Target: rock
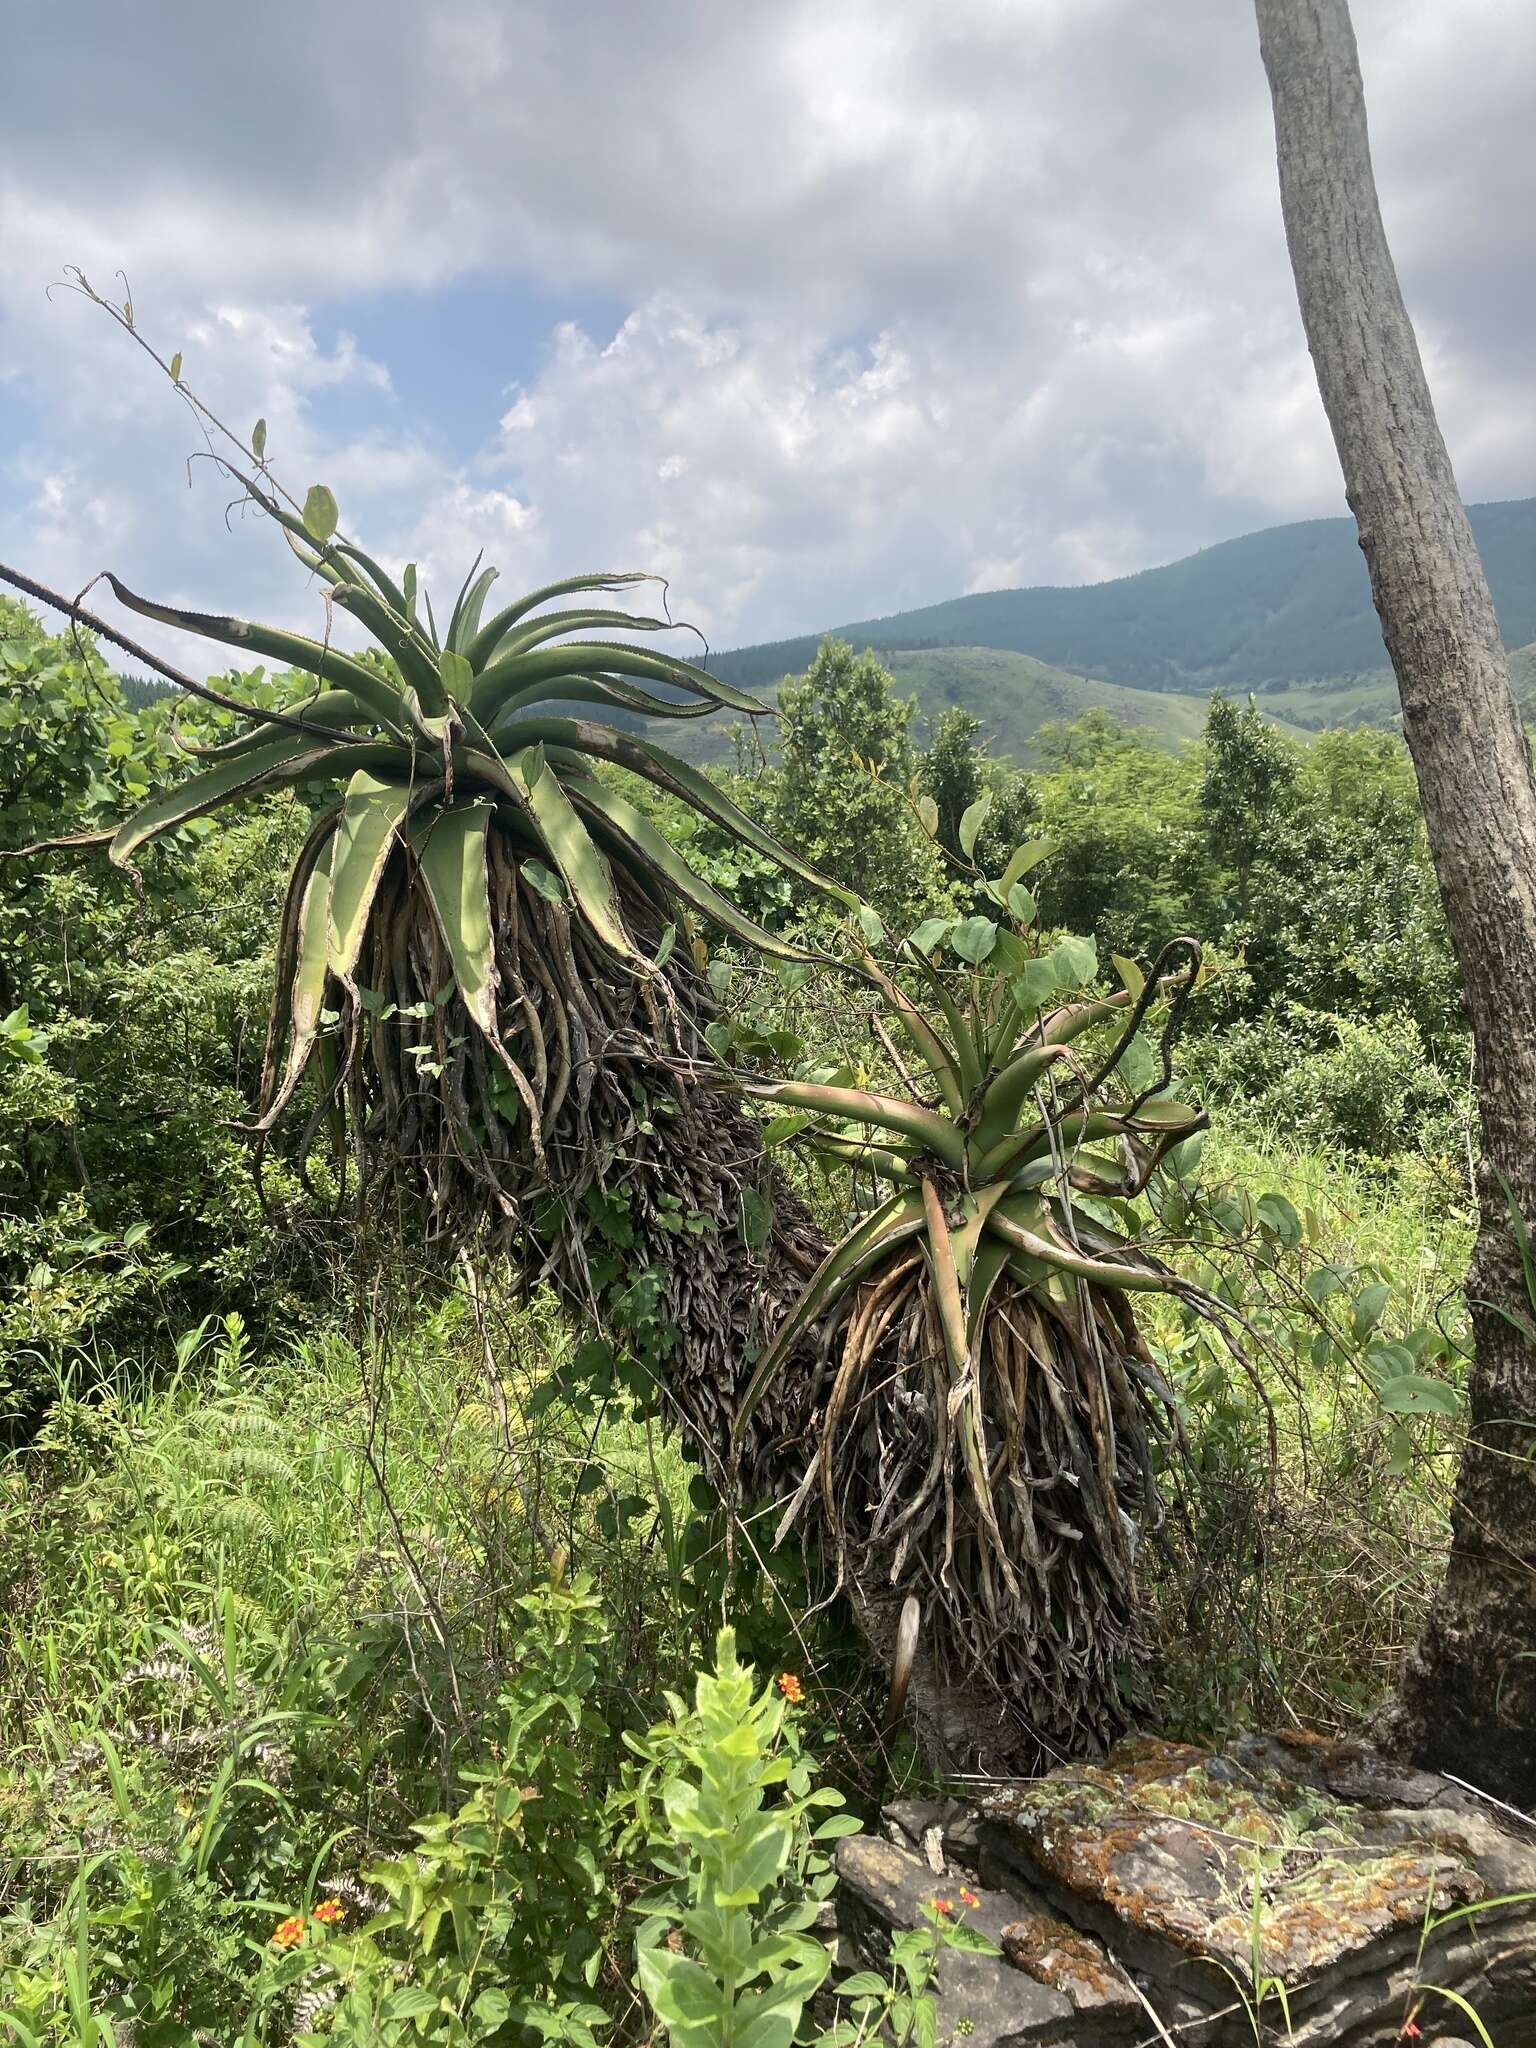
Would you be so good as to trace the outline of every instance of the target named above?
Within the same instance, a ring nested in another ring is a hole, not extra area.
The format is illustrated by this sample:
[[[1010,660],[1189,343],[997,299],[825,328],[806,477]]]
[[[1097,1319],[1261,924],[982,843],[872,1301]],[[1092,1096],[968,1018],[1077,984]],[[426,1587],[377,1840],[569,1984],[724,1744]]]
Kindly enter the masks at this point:
[[[887,1837],[898,1846],[908,1846],[931,1861],[925,1852],[937,1829],[946,1860],[974,1870],[979,1841],[979,1821],[974,1809],[957,1799],[943,1800],[907,1800],[890,1802],[880,1810]]]
[[[975,1870],[977,1903],[964,1916],[998,1945],[999,1956],[943,1951],[937,1972],[938,2039],[949,2048],[1125,2048],[1170,2037],[1219,2048],[1252,2043],[1257,2029],[1296,2048],[1380,2048],[1415,2039],[1426,2048],[1465,2048],[1462,2037],[1439,2030],[1467,2019],[1447,1990],[1469,2001],[1499,2048],[1536,2048],[1536,1900],[1536,1841],[1536,1830],[1448,1780],[1387,1762],[1362,1745],[1290,1733],[1240,1737],[1216,1752],[1146,1738],[1120,1744],[1102,1764],[1070,1766],[991,1796],[978,1815],[956,1801],[895,1801],[881,1816],[892,1840],[851,1837],[838,1844],[837,1947],[841,1959],[883,1969],[895,1931],[923,1925],[925,1902],[958,1894]]]
[[[1004,1958],[948,1949],[940,1956],[935,1990],[939,2041],[974,2048],[1010,2048],[1010,2044],[1040,2044],[1040,2048],[1078,2048],[1077,2008],[1068,1995],[1014,1969]],[[843,1837],[836,1849],[840,1933],[868,1966],[884,1969],[893,1933],[924,1925],[923,1906],[937,1895],[934,1876],[915,1854],[874,1836]],[[1001,1947],[1004,1926],[1019,1917],[1019,1901],[990,1892],[978,1893],[979,1906],[966,1910],[965,1920]],[[1104,2035],[1106,2042],[1124,2037]]]
[[[988,1885],[1042,1902],[1136,1979],[1165,2026],[1192,2010],[1209,2016],[1202,2042],[1252,2041],[1253,2028],[1234,1989],[1260,1978],[1284,1985],[1297,2048],[1343,2048],[1392,2041],[1413,2009],[1435,2003],[1428,1986],[1445,1985],[1471,2000],[1491,2032],[1501,2025],[1500,2048],[1536,2038],[1536,1907],[1495,1902],[1509,1893],[1536,1892],[1536,1843],[1509,1831],[1444,1780],[1385,1763],[1360,1745],[1289,1736],[1239,1739],[1218,1754],[1147,1738],[1121,1743],[1103,1764],[1065,1767],[1038,1781],[999,1793],[984,1803],[979,1868]],[[1279,2023],[1279,1998],[1271,1992],[1268,2013]]]

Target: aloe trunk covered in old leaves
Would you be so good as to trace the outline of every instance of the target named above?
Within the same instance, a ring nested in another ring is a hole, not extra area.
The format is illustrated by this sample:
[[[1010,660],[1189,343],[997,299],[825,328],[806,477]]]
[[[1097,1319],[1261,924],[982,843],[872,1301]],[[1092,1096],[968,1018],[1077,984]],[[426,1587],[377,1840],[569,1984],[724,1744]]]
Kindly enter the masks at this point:
[[[907,1048],[900,1094],[807,1081],[754,1084],[752,1092],[801,1120],[800,1138],[853,1165],[870,1184],[867,1213],[828,1254],[756,1367],[737,1416],[738,1452],[748,1460],[754,1424],[805,1335],[819,1325],[824,1366],[778,1533],[812,1529],[878,1653],[896,1664],[902,1612],[917,1603],[917,1648],[910,1695],[924,1747],[940,1765],[1014,1771],[1103,1745],[1124,1727],[1141,1641],[1134,1555],[1142,1528],[1158,1523],[1157,1441],[1171,1429],[1171,1398],[1135,1321],[1137,1297],[1157,1293],[1222,1322],[1221,1308],[1142,1247],[1134,1204],[1176,1147],[1205,1127],[1205,1113],[1168,1098],[1169,1050],[1201,960],[1193,941],[1173,941],[1151,976],[1110,997],[1071,994],[1095,971],[1092,943],[1068,938],[1042,954],[1023,934],[980,917],[931,923],[914,936],[902,981],[867,962]],[[1033,906],[1015,878],[996,893],[1029,920]],[[1159,1055],[1142,1028],[1166,1006]],[[958,971],[929,956],[944,943],[965,963]],[[788,1464],[791,1445],[769,1442],[772,1460]]]

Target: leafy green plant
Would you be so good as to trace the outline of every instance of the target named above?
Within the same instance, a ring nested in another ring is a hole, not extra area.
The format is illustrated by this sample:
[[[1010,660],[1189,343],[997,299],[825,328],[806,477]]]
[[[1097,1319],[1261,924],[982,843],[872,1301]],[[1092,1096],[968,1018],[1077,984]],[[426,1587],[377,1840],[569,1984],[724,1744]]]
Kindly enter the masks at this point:
[[[928,921],[905,947],[916,993],[865,959],[923,1080],[915,1079],[887,1031],[899,1094],[823,1079],[746,1083],[747,1092],[783,1113],[770,1135],[796,1138],[869,1177],[869,1208],[828,1254],[756,1364],[737,1413],[737,1447],[801,1337],[818,1321],[835,1333],[839,1362],[821,1404],[812,1455],[783,1527],[814,1501],[821,1534],[876,1646],[894,1653],[898,1607],[911,1594],[923,1609],[914,1694],[929,1749],[945,1760],[1031,1756],[1039,1742],[1068,1747],[1105,1738],[1119,1725],[1139,1628],[1132,1567],[1137,1528],[1125,1503],[1158,1520],[1151,1444],[1169,1395],[1133,1319],[1132,1296],[1158,1294],[1221,1321],[1221,1306],[1138,1243],[1137,1200],[1166,1156],[1204,1127],[1205,1114],[1168,1098],[1171,1041],[1200,966],[1194,941],[1173,941],[1148,977],[1130,961],[1118,963],[1126,985],[1114,996],[1073,995],[1097,971],[1094,943],[1068,934],[1046,949],[1031,934],[1035,905],[1021,878],[1044,849],[1026,844],[986,886],[1010,926],[983,915]],[[1142,1033],[1146,1017],[1165,998],[1170,1004],[1159,1052]],[[977,805],[959,830],[968,857],[980,822]],[[942,944],[960,967],[947,973],[933,956]]]
[[[517,1601],[525,1627],[511,1650],[514,1675],[499,1697],[499,1732],[490,1759],[463,1772],[468,1797],[453,1811],[413,1822],[414,1850],[369,1869],[366,1882],[388,1902],[354,1933],[336,1933],[315,1910],[289,1915],[273,1937],[285,1952],[270,1967],[260,1995],[265,2002],[288,2002],[302,1987],[311,2011],[327,2013],[327,2030],[301,2030],[300,2042],[338,2037],[382,2044],[417,2042],[481,2044],[528,2036],[590,2048],[609,2015],[593,1999],[616,1906],[601,1783],[593,1775],[604,1754],[606,1730],[592,1703],[607,1629],[589,1580],[553,1581]]]
[[[841,1980],[835,1988],[838,1999],[850,2001],[851,2016],[839,2019],[822,2037],[822,2048],[844,2048],[869,2040],[891,2040],[900,2048],[936,2048],[938,2011],[935,1991],[942,1955],[947,1949],[995,1956],[1000,1953],[995,1944],[967,1921],[952,1899],[935,1896],[922,1905],[922,1925],[900,1931],[890,1942],[886,1971],[859,1971]]]
[[[816,1812],[843,1804],[835,1790],[816,1786],[790,1717],[786,1696],[800,1688],[789,1680],[755,1689],[751,1668],[740,1665],[732,1628],[717,1637],[713,1670],[698,1675],[692,1706],[670,1694],[671,1721],[630,1742],[644,1764],[629,1795],[637,1817],[636,1831],[667,1881],[639,1902],[645,1917],[636,1944],[641,1990],[676,2048],[790,2048],[809,2002],[830,1968],[829,1950],[810,1931],[835,1882],[823,1846],[860,1824],[838,1813],[816,1824]]]
[[[762,1339],[788,1281],[733,1232],[743,1184],[768,1201],[757,1131],[698,1052],[714,1000],[701,978],[710,927],[771,954],[802,957],[697,874],[666,834],[612,780],[619,769],[814,887],[849,896],[747,815],[703,774],[620,722],[690,719],[724,708],[758,716],[763,706],[687,660],[640,645],[674,623],[601,603],[651,578],[604,571],[563,578],[487,612],[495,571],[473,564],[441,625],[410,564],[397,577],[343,533],[333,493],[317,484],[298,499],[279,482],[260,429],[239,435],[202,404],[131,320],[75,273],[71,282],[151,354],[206,429],[214,459],[320,586],[327,622],[321,639],[151,600],[107,578],[128,609],[305,674],[310,694],[281,705],[212,693],[250,729],[201,753],[198,771],[137,807],[110,838],[111,860],[123,866],[155,838],[266,791],[300,789],[313,806],[277,924],[273,1004],[251,1130],[261,1144],[290,1116],[299,1167],[321,1150],[336,1185],[355,1170],[369,1190],[421,1203],[432,1243],[494,1229],[524,1273],[554,1278],[605,1327],[608,1303],[587,1272],[586,1198],[637,1182],[636,1266],[659,1273],[676,1342],[668,1368],[668,1399],[709,1443],[744,1348]],[[786,1236],[791,1272],[813,1232],[791,1203],[769,1225]],[[330,632],[339,609],[372,641],[364,655],[339,649]],[[691,1238],[669,1227],[690,1211],[707,1220]]]

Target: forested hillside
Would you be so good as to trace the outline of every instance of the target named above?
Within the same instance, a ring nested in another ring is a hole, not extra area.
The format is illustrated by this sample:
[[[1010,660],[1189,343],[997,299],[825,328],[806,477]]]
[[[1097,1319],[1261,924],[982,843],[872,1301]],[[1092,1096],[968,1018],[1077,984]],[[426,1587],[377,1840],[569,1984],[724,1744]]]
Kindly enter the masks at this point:
[[[1352,519],[1340,518],[1283,525],[1219,544],[1172,564],[1092,586],[1004,590],[957,598],[904,612],[820,629],[880,650],[978,646],[1018,652],[1072,673],[1137,688],[1202,693],[1214,688],[1237,693],[1270,685],[1364,676],[1384,667],[1384,651]],[[1508,646],[1519,647],[1536,640],[1536,498],[1472,506],[1471,517]],[[750,687],[805,669],[814,656],[819,633],[719,654],[711,665],[726,679]]]

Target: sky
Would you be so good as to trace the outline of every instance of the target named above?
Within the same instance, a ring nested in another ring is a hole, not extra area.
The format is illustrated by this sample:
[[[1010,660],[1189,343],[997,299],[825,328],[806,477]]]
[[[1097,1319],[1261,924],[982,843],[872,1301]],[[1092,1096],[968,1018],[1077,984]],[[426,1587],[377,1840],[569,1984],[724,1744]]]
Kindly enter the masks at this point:
[[[451,597],[479,548],[510,592],[584,569],[651,569],[670,579],[672,607],[724,648],[978,590],[1115,577],[1271,523],[1344,511],[1337,466],[1300,331],[1279,214],[1268,96],[1245,0],[551,0],[338,0],[219,8],[167,0],[4,0],[9,75],[0,148],[0,558],[72,593],[103,568],[160,599],[321,630],[320,598],[267,522],[238,516],[170,382],[97,307],[52,285],[73,264],[113,297],[130,285],[138,331],[242,434],[262,416],[273,473],[297,496],[326,483],[350,537]],[[1464,495],[1473,500],[1536,494],[1536,7],[1527,0],[1354,0],[1383,212]],[[197,666],[167,628],[141,637]]]

